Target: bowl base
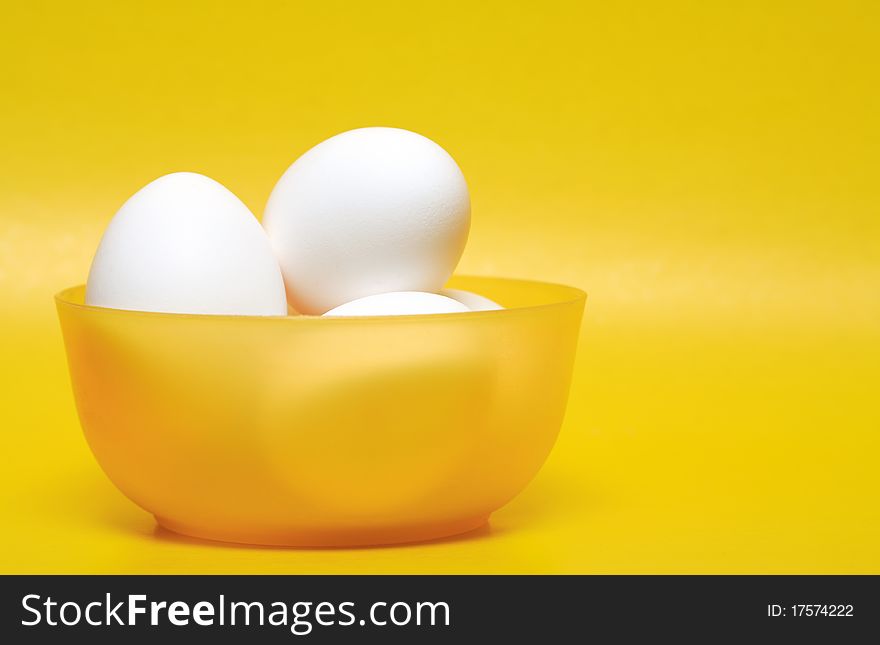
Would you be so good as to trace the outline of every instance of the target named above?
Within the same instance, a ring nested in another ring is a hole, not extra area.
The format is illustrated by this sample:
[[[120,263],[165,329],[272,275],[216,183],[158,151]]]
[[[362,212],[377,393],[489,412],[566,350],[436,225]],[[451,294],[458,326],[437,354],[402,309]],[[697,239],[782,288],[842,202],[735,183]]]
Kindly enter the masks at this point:
[[[439,523],[390,527],[370,527],[354,529],[342,529],[274,530],[266,531],[242,529],[233,530],[187,524],[158,516],[154,516],[159,525],[166,530],[193,538],[246,545],[309,548],[344,547],[367,547],[427,541],[449,537],[473,531],[487,524],[489,516],[481,516]]]

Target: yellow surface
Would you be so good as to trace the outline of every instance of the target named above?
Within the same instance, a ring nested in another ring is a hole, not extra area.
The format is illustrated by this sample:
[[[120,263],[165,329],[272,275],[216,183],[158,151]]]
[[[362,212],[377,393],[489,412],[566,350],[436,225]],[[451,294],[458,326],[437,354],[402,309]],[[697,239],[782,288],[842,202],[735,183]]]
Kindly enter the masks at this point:
[[[5,459],[0,474],[0,570],[19,572],[880,572],[880,201],[879,6],[876,2],[672,2],[510,3],[179,3],[11,3],[0,22],[0,279],[2,320],[0,409]],[[78,426],[51,295],[83,280],[104,226],[124,199],[155,176],[178,169],[203,172],[226,184],[259,214],[276,178],[298,154],[325,137],[352,127],[382,124],[410,128],[436,139],[459,161],[472,188],[474,225],[459,271],[571,283],[590,292],[567,419],[551,459],[527,491],[495,515],[490,529],[459,539],[405,547],[361,550],[295,550],[231,547],[183,539],[155,529],[153,518],[126,500],[99,471]]]

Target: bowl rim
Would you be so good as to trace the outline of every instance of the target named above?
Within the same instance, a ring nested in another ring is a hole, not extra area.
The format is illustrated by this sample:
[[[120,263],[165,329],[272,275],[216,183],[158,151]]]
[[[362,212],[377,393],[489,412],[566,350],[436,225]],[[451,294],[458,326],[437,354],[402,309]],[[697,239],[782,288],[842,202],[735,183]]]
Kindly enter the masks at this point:
[[[387,323],[391,321],[436,320],[457,320],[491,316],[514,315],[518,312],[523,312],[558,308],[577,303],[585,303],[588,297],[586,292],[576,287],[554,282],[526,279],[466,274],[455,274],[450,279],[501,281],[509,283],[516,283],[560,289],[569,293],[567,297],[539,304],[504,308],[497,310],[490,310],[449,313],[416,314],[388,316],[375,315],[367,316],[335,316],[327,317],[311,314],[288,314],[281,316],[163,312],[112,308],[86,304],[82,299],[72,297],[74,293],[85,295],[85,284],[80,283],[60,290],[54,296],[56,306],[100,313],[108,315],[179,319],[241,320],[282,321],[297,321],[298,325],[310,321],[320,321],[324,324],[350,324],[381,321]],[[443,288],[459,288],[446,284]]]

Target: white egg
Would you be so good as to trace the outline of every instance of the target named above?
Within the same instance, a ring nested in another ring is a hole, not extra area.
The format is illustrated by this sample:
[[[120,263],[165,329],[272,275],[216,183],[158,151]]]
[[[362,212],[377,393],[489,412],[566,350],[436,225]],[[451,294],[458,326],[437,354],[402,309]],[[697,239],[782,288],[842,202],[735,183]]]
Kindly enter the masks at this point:
[[[450,155],[433,141],[412,132],[394,128],[375,127],[353,130],[333,137],[313,147],[292,164],[277,183],[268,201],[263,222],[280,262],[291,306],[303,313],[321,313],[347,302],[370,295],[398,291],[439,292],[454,270],[466,243],[470,222],[470,198],[463,174]]]
[[[448,297],[432,293],[406,291],[378,294],[364,297],[340,305],[323,314],[325,317],[358,316],[390,316],[424,314],[451,313],[458,313],[470,311],[465,305]]]
[[[471,311],[478,311],[499,310],[504,308],[490,299],[475,293],[462,290],[446,288],[440,291],[440,294],[453,299],[463,304]]]
[[[181,313],[252,315],[287,315],[287,307],[282,275],[265,232],[248,208],[232,193],[216,181],[196,173],[180,172],[159,177],[129,198],[112,219],[104,234],[91,266],[86,289],[86,304],[119,309]]]

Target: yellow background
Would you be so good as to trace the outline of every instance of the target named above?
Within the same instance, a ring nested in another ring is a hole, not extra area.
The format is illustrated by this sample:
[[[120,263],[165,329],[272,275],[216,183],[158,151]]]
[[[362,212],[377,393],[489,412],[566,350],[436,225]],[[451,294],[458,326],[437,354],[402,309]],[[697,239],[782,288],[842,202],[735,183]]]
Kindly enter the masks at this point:
[[[4,457],[0,475],[0,572],[880,572],[880,80],[880,4],[873,2],[485,2],[437,3],[249,2],[7,3],[0,21],[0,357],[0,415]],[[114,489],[93,461],[78,427],[51,295],[84,279],[104,226],[127,196],[160,174],[185,169],[209,174],[238,194],[259,215],[277,177],[299,154],[331,134],[364,125],[394,125],[418,131],[438,141],[458,160],[472,188],[474,220],[460,272],[543,279],[577,285],[590,293],[568,415],[555,451],[533,485],[476,534],[428,544],[360,550],[284,550],[203,543],[155,531],[153,520]]]

